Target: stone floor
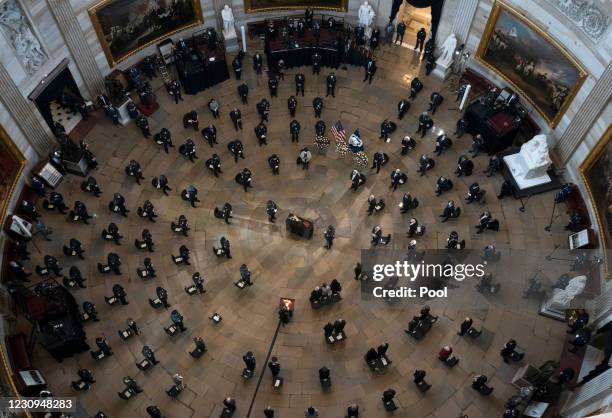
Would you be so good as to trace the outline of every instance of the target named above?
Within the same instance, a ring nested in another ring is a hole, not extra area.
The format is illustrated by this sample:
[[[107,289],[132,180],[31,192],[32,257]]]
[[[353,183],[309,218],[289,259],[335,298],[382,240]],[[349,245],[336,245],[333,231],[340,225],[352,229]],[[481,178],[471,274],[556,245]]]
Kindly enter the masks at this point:
[[[318,407],[322,417],[342,417],[348,404],[357,402],[365,418],[387,417],[379,398],[389,386],[397,391],[398,417],[456,418],[461,412],[472,418],[500,417],[504,401],[516,391],[508,382],[519,365],[505,366],[498,353],[505,340],[513,336],[527,352],[524,362],[537,364],[560,355],[565,334],[562,323],[538,316],[536,302],[510,308],[493,305],[479,314],[470,303],[458,307],[440,300],[430,303],[440,320],[423,340],[415,342],[402,331],[420,307],[413,305],[393,309],[361,300],[359,283],[353,280],[353,268],[362,248],[369,248],[370,231],[377,223],[393,235],[390,247],[404,249],[409,215],[400,215],[397,206],[404,191],[409,191],[422,202],[413,215],[429,228],[418,244],[422,248],[442,248],[450,230],[457,230],[469,248],[480,249],[492,242],[500,249],[535,250],[567,245],[561,217],[553,225],[553,234],[543,231],[551,210],[552,194],[532,196],[524,213],[519,212],[520,201],[494,198],[502,178],[482,176],[489,157],[477,157],[474,177],[455,180],[455,189],[440,198],[432,193],[437,175],[452,176],[458,156],[471,145],[468,135],[456,141],[454,147],[438,159],[433,173],[418,178],[416,168],[419,154],[433,151],[435,135],[429,133],[409,156],[400,156],[400,137],[416,130],[417,115],[426,108],[431,91],[438,90],[447,98],[434,117],[436,128],[451,132],[458,117],[452,92],[436,78],[424,76],[413,50],[394,46],[377,51],[379,69],[371,86],[363,83],[362,68],[337,69],[338,82],[336,98],[324,97],[326,68],[316,77],[306,67],[306,98],[298,97],[298,118],[302,126],[299,145],[290,143],[286,98],[294,92],[294,68],[280,84],[279,98],[272,98],[267,146],[259,148],[252,130],[258,120],[254,104],[268,95],[266,76],[256,76],[247,64],[244,78],[251,89],[248,106],[241,105],[236,90],[239,83],[232,79],[175,105],[163,90],[157,92],[161,108],[149,119],[153,133],[164,127],[170,128],[177,148],[190,135],[197,142],[199,159],[195,164],[185,161],[174,148],[168,156],[150,139],[145,141],[133,122],[126,127],[114,127],[102,114],[87,139],[101,164],[94,174],[105,193],[97,199],[79,191],[80,178],[69,176],[58,189],[70,204],[80,198],[95,216],[89,226],[69,224],[61,214],[45,213],[44,218],[55,230],[53,243],[36,242],[42,252],[34,254],[27,268],[42,263],[43,254],[55,254],[66,268],[75,263],[87,279],[88,288],[74,291],[79,304],[88,299],[96,304],[102,320],[85,326],[92,347],[97,336],[105,335],[116,355],[96,364],[87,352],[57,364],[40,346],[35,349],[33,364],[42,369],[56,395],[77,396],[81,418],[103,410],[111,417],[144,417],[146,405],[157,404],[168,418],[219,417],[222,399],[229,395],[237,399],[237,417],[246,417],[260,374],[265,373],[250,416],[262,418],[265,405],[275,407],[278,417],[299,418],[309,404]],[[349,134],[359,127],[369,156],[379,149],[391,155],[390,163],[377,175],[367,169],[368,183],[356,193],[348,191],[352,160],[337,155],[332,145],[325,156],[315,151],[309,172],[294,166],[299,148],[313,146],[315,118],[310,104],[316,95],[324,96],[323,118],[329,128],[340,118]],[[455,221],[440,223],[438,216],[447,198],[462,202],[470,182],[478,180],[488,193],[488,208],[501,222],[500,232],[476,235],[473,226],[483,208],[461,205],[465,212]],[[291,324],[281,328],[271,353],[281,361],[284,386],[275,392],[265,361],[278,322],[276,306],[280,296],[296,298],[296,310]],[[220,144],[211,149],[196,132],[182,129],[182,115],[193,108],[199,112],[202,127],[212,120],[205,103],[213,96],[221,103],[221,119],[215,121]],[[169,290],[171,305],[184,315],[187,331],[171,339],[161,328],[169,324],[169,311],[152,309],[147,302],[159,284]],[[337,277],[343,285],[343,302],[315,311],[310,308],[307,297],[314,286]],[[282,223],[289,211],[314,220],[316,229],[312,241],[289,237]],[[390,342],[389,357],[394,361],[385,373],[373,374],[362,360],[368,347]],[[397,100],[408,95],[408,83],[418,73],[426,85],[403,121],[396,121]],[[480,342],[468,342],[455,334],[464,315],[474,315],[477,327],[486,326],[490,337]],[[326,345],[321,326],[340,317],[346,319],[348,340],[337,346]],[[74,393],[69,385],[79,367],[92,368],[98,381],[89,392]],[[111,251],[118,251],[123,261],[123,276],[100,276],[95,267]],[[161,363],[145,374],[135,367],[144,343],[153,347]],[[130,402],[117,397],[123,376],[130,374],[145,390]],[[474,373],[485,373],[496,390],[489,398],[480,397],[469,387]],[[87,250],[85,260],[66,259],[59,249],[72,237],[79,239]],[[435,355],[443,344],[451,343],[461,361],[453,370],[441,365]],[[103,301],[117,282],[126,288],[130,305],[110,308]],[[126,219],[110,213],[107,205],[116,190],[124,194],[131,212]],[[247,382],[241,378],[242,355],[251,349],[259,362],[256,376]],[[116,222],[125,238],[121,247],[100,240],[100,232],[111,221]],[[205,276],[207,294],[189,297],[183,290],[196,270]],[[144,228],[150,228],[156,245],[154,254],[137,251],[132,244]],[[231,240],[233,260],[217,260],[211,248],[222,234]],[[179,370],[184,376],[188,389],[172,402],[164,392],[172,385],[171,376]],[[135,210],[147,198],[153,202],[160,216],[155,224],[139,219]],[[116,334],[128,317],[136,320],[143,333],[123,343]],[[169,223],[180,214],[186,214],[192,229],[187,239],[171,233]],[[234,286],[241,263],[246,263],[253,273],[254,285],[244,292]],[[424,368],[433,387],[426,395],[417,391],[411,380],[415,368]],[[192,183],[200,190],[201,202],[195,210],[181,200],[178,192]],[[397,166],[409,174],[409,182],[393,194],[389,188],[389,172]],[[129,159],[139,160],[146,178],[141,187],[123,173]],[[383,214],[366,217],[366,198],[372,193],[388,201]],[[234,182],[234,175],[245,167],[252,169],[254,188],[246,194]],[[144,282],[135,272],[147,256],[151,256],[159,278]],[[213,209],[227,201],[233,203],[234,219],[228,226],[213,217]],[[193,251],[192,266],[177,267],[170,259],[183,243]],[[174,191],[167,198],[150,186],[151,178],[165,172]],[[198,361],[188,356],[193,336],[203,336],[210,350]],[[379,126],[384,117],[399,123],[390,143],[378,140]],[[225,145],[237,137],[244,142],[246,159],[235,164]],[[224,173],[218,180],[203,165],[214,151],[221,156]],[[319,385],[317,371],[323,364],[331,369],[333,388],[324,392]],[[245,128],[236,135],[228,116],[233,105],[241,108]],[[329,223],[336,226],[337,238],[331,252],[323,248],[323,230]],[[264,207],[270,198],[280,207],[277,224],[268,223]],[[272,176],[266,160],[273,152],[281,156],[281,176]],[[215,310],[223,315],[223,321],[215,326],[208,318]],[[519,284],[528,279],[517,272]]]

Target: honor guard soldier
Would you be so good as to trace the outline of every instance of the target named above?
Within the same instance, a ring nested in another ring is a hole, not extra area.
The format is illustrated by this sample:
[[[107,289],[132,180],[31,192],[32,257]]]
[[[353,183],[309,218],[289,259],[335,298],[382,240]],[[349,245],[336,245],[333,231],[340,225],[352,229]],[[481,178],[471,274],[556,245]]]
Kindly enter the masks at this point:
[[[433,92],[430,96],[429,110],[434,115],[438,107],[443,101],[444,99],[442,95],[441,95],[437,92]]]
[[[130,161],[127,167],[126,165],[125,171],[128,176],[133,177],[134,177],[138,185],[141,185],[140,180],[144,179],[140,165],[136,160],[130,160]]]
[[[197,112],[194,110],[192,110],[188,112],[183,116],[183,124],[185,129],[189,128],[190,127],[197,131],[199,130],[199,124]]]
[[[246,83],[242,83],[242,84],[238,86],[238,93],[240,97],[243,104],[248,104],[248,98],[249,88],[247,84]]]
[[[304,95],[305,77],[303,73],[298,73],[295,77],[296,93],[296,97],[301,92],[303,97]]]
[[[411,86],[410,99],[415,99],[417,94],[423,89],[423,83],[417,78],[419,77],[415,77],[411,82]]]
[[[414,48],[415,52],[418,48],[419,50],[419,54],[422,53],[424,45],[425,40],[427,36],[427,32],[426,32],[425,28],[419,28],[421,29],[417,32],[416,39],[416,44]]]
[[[242,69],[242,62],[237,56],[232,62],[232,67],[235,73],[235,78],[236,80],[240,80],[241,79]]]
[[[290,122],[290,131],[292,143],[295,142],[299,142],[299,135],[301,127],[299,122],[295,119]]]
[[[271,98],[272,97],[277,97],[278,83],[278,79],[274,76],[272,76],[268,81],[268,85]]]
[[[256,53],[253,57],[253,67],[257,75],[262,74],[262,71],[263,59],[260,53],[256,51]]]
[[[279,158],[275,153],[268,158],[268,163],[272,171],[273,175],[277,175],[279,174],[280,160]]]
[[[322,61],[322,56],[317,52],[316,52],[312,55],[311,59],[312,61],[312,75],[317,74],[317,76],[320,72],[321,65]]]
[[[180,84],[175,80],[173,80],[168,84],[167,89],[170,95],[174,98],[175,102],[175,104],[178,104],[179,100],[183,101],[184,100],[182,97]]]
[[[237,139],[228,143],[228,149],[232,154],[236,163],[238,162],[238,158],[240,158],[245,159],[242,142]]]
[[[152,180],[152,186],[157,189],[161,189],[164,194],[164,195],[168,196],[167,192],[172,190],[168,185],[168,180],[166,176],[162,174],[158,176],[160,177],[154,177]]]
[[[326,97],[330,95],[331,93],[332,97],[335,97],[335,88],[337,80],[336,74],[332,72],[327,76],[326,83],[327,88],[326,93]]]
[[[405,99],[401,99],[399,103],[398,104],[398,119],[403,119],[403,118],[409,109],[410,107],[410,103]]]
[[[368,82],[370,85],[372,82],[373,77],[377,69],[376,62],[374,58],[375,57],[370,57],[366,63],[365,66],[365,76],[363,82],[369,81]]]
[[[221,161],[219,156],[215,153],[206,162],[206,167],[213,172],[214,177],[219,177],[219,174],[222,173],[221,168]]]
[[[165,151],[167,155],[169,152],[169,148],[173,148],[174,146],[171,138],[171,134],[169,130],[166,128],[162,128],[159,132],[154,135],[154,140],[158,145],[162,145],[164,147],[164,151]]]
[[[216,127],[212,124],[202,129],[201,133],[204,139],[208,142],[211,147],[213,147],[213,144],[218,144],[216,137],[216,133],[217,133]]]
[[[259,146],[266,145],[267,145],[266,137],[267,135],[267,129],[266,125],[262,122],[261,123],[257,125],[254,129],[255,134],[258,141]]]
[[[264,97],[258,104],[257,102],[256,108],[262,122],[264,121],[268,122],[268,116],[270,109],[270,104]]]
[[[121,213],[124,217],[127,217],[127,212],[129,212],[129,210],[127,210],[126,205],[125,199],[121,194],[117,192],[118,193],[114,193],[112,201],[109,204],[109,209],[113,212],[117,212]]]
[[[288,108],[290,113],[290,117],[295,118],[296,111],[297,107],[297,99],[294,97],[296,96],[290,96],[288,100]]]
[[[141,131],[145,139],[149,138],[151,135],[148,121],[146,117],[141,114],[136,118],[135,122],[137,126]]]
[[[319,97],[315,97],[313,100],[313,107],[315,115],[315,118],[320,118],[323,107],[323,99]]]

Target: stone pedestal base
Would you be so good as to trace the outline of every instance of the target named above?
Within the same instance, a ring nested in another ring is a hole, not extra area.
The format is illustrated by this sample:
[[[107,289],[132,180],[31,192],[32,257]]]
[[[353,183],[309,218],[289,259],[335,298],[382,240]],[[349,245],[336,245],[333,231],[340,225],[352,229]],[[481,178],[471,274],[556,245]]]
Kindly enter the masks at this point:
[[[518,186],[521,190],[550,183],[552,180],[546,172],[542,175],[528,178],[518,173],[522,173],[523,169],[522,158],[519,153],[508,155],[503,157],[504,162],[508,168]]]
[[[127,99],[122,105],[118,107],[119,117],[119,121],[123,126],[127,125],[130,121],[131,120],[128,113],[127,109],[127,105],[131,102],[131,99]]]
[[[223,30],[223,34],[225,42],[225,48],[227,52],[235,52],[239,51],[240,48],[237,35],[235,29],[231,29],[228,31]]]
[[[451,73],[452,67],[452,62],[447,64],[448,63],[443,63],[439,61],[437,61],[435,66],[432,72],[433,75],[443,80],[443,81],[447,79]]]

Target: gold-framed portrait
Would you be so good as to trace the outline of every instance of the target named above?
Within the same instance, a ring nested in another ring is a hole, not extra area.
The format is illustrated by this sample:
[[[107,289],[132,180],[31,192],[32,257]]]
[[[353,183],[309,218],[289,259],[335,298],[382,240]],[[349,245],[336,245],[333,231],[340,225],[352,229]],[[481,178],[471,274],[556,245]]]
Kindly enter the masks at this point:
[[[612,279],[612,259],[611,255],[612,251],[612,127],[609,127],[606,132],[589,155],[580,165],[580,175],[587,189],[589,197],[595,212],[599,232],[600,242],[604,258],[605,269],[605,273],[608,280]]]
[[[244,8],[246,13],[251,13],[264,12],[278,10],[296,10],[308,8],[318,10],[344,12],[348,11],[348,0],[244,0]]]
[[[179,32],[203,23],[203,17],[199,0],[174,0],[170,2],[159,0],[103,0],[88,9],[88,12],[100,43],[111,68],[137,52],[158,41]]]
[[[0,215],[3,223],[5,218],[8,205],[11,199],[17,183],[22,173],[26,163],[26,159],[0,124]]]
[[[497,0],[494,4],[479,46],[475,55],[478,61],[499,75],[528,100],[542,116],[552,128],[555,128],[587,77],[587,72],[565,49],[542,29],[504,2]]]

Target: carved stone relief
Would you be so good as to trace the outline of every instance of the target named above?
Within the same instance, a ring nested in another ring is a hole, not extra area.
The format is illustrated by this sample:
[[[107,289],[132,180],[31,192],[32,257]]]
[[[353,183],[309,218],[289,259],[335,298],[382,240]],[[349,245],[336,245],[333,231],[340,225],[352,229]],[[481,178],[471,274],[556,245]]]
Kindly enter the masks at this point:
[[[545,0],[562,13],[584,32],[591,40],[595,42],[599,41],[606,31],[609,24],[608,12],[599,8],[595,1],[591,0]],[[605,6],[605,1],[600,3]]]

